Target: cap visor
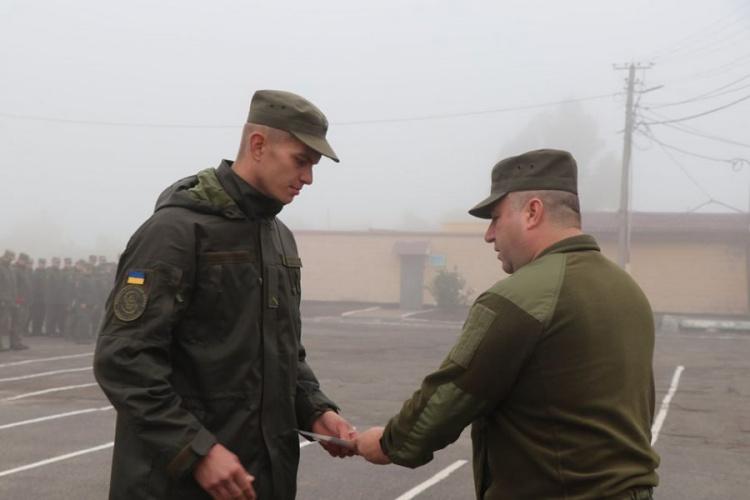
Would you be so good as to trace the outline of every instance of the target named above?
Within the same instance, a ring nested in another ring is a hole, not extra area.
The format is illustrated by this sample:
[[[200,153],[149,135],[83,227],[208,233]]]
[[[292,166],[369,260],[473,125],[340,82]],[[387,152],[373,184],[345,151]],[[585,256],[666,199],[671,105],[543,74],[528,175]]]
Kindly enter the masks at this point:
[[[500,193],[496,193],[492,194],[468,211],[469,214],[476,217],[484,219],[491,219],[492,217],[491,212],[492,208],[496,202],[500,200],[507,193],[504,192]]]
[[[322,155],[327,157],[336,162],[339,162],[339,159],[326,139],[311,135],[294,131],[290,131],[290,133],[306,145]]]

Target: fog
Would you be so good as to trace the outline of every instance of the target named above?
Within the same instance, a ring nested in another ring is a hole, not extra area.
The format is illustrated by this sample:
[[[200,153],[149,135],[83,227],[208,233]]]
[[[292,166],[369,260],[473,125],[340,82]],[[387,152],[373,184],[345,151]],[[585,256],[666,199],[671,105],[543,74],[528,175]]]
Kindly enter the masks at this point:
[[[0,245],[37,256],[104,254],[113,257],[150,212],[160,191],[175,180],[234,157],[253,91],[273,87],[297,92],[320,106],[330,120],[329,139],[342,160],[339,165],[324,159],[315,168],[315,180],[281,215],[292,228],[437,230],[443,223],[470,220],[466,210],[487,194],[491,166],[502,157],[538,147],[568,148],[580,161],[582,202],[586,210],[617,210],[625,108],[626,63],[650,68],[637,71],[638,130],[634,137],[632,203],[634,211],[748,211],[750,139],[750,35],[750,5],[744,0],[581,1],[537,0],[522,2],[475,1],[277,2],[197,1],[128,2],[3,0],[0,5],[0,167],[3,173]],[[663,125],[643,123],[678,119],[708,113],[703,116]]]

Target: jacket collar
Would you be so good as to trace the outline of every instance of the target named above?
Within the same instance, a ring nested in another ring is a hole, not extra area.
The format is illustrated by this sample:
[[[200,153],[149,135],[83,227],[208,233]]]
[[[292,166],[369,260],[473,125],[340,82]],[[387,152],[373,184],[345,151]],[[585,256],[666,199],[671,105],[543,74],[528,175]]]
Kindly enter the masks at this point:
[[[538,254],[534,261],[546,255],[556,253],[563,253],[583,251],[600,251],[600,248],[592,235],[583,234],[561,240],[551,245]]]
[[[222,160],[221,164],[216,170],[216,176],[221,186],[226,192],[235,202],[244,215],[249,219],[266,218],[274,218],[282,209],[284,204],[279,201],[260,193],[257,189],[237,175],[231,168],[233,162],[229,160]]]

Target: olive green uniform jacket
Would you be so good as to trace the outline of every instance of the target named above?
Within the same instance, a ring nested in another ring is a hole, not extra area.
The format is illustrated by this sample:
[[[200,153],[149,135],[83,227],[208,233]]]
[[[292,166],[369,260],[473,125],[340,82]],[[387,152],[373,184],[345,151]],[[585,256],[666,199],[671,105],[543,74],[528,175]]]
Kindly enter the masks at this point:
[[[562,240],[543,251],[537,258],[478,297],[454,347],[437,371],[425,378],[422,386],[387,425],[380,445],[394,463],[415,468],[432,460],[434,452],[455,441],[465,427],[472,423],[476,495],[478,499],[581,500],[613,497],[635,486],[656,486],[659,457],[650,445],[655,398],[652,366],[654,334],[653,313],[642,291],[626,273],[602,256],[593,237],[582,235]]]
[[[300,439],[293,428],[309,429],[313,419],[327,409],[338,409],[320,390],[317,379],[305,360],[305,351],[300,342],[300,261],[291,231],[274,217],[283,205],[259,193],[230,170],[231,162],[224,161],[218,169],[209,169],[174,184],[161,195],[154,214],[134,234],[120,260],[115,287],[108,300],[94,361],[96,379],[118,412],[110,491],[110,499],[187,499],[210,498],[196,483],[191,472],[197,462],[217,441],[237,455],[249,473],[257,477],[254,484],[260,498],[283,500],[295,498]]]

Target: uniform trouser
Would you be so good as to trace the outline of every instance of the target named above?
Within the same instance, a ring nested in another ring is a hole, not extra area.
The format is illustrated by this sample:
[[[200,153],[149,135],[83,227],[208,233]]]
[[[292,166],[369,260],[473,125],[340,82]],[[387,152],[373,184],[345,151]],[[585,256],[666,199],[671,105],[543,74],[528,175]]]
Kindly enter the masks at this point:
[[[46,309],[45,322],[45,330],[48,336],[55,336],[64,332],[65,305],[53,303],[48,305]]]
[[[93,336],[96,337],[98,334],[103,318],[104,309],[101,305],[97,305],[92,308],[91,313],[91,331]]]
[[[69,320],[66,329],[66,333],[73,338],[77,340],[88,340],[92,338],[91,333],[91,311],[86,308],[76,307],[68,314]]]
[[[45,303],[41,302],[32,303],[30,310],[30,333],[33,335],[42,335],[43,331],[43,325],[45,317]]]
[[[25,304],[19,304],[13,309],[11,321],[11,332],[10,341],[11,347],[17,346],[22,344],[22,339],[28,327],[29,306]]]
[[[11,308],[8,306],[0,306],[0,349],[3,350],[10,348],[10,337],[11,315]]]

